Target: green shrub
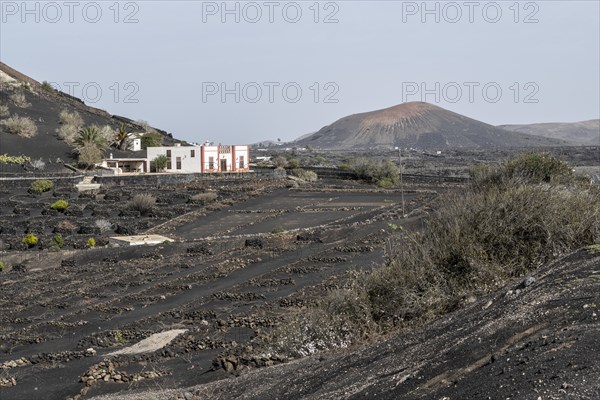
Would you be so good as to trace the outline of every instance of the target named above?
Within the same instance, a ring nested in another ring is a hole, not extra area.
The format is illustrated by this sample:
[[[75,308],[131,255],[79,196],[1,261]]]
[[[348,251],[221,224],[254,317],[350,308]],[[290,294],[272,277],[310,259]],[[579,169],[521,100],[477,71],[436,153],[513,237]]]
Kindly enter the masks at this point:
[[[286,231],[282,228],[275,228],[270,232],[274,234],[281,233],[285,232]]]
[[[163,141],[163,137],[160,133],[156,132],[146,132],[141,138],[141,145],[142,149],[145,149],[149,147],[159,147],[161,146]]]
[[[470,171],[471,182],[473,187],[479,189],[484,189],[488,186],[493,186],[517,184],[559,183],[571,180],[573,174],[572,169],[567,163],[552,155],[547,153],[540,154],[528,154],[510,159],[498,166],[493,166],[484,164],[473,167]]]
[[[48,92],[54,92],[55,89],[54,88],[49,82],[45,81],[43,81],[41,86],[43,90],[44,90]]]
[[[164,155],[158,155],[152,162],[152,163],[156,169],[157,173],[158,172],[165,170],[167,166],[168,162],[168,158]]]
[[[53,203],[50,207],[51,209],[59,211],[63,211],[67,209],[69,205],[69,204],[67,201],[63,200],[57,200],[57,201]]]
[[[390,160],[383,162],[374,161],[369,159],[359,159],[357,160],[353,160],[350,164],[353,171],[357,174],[358,178],[366,180],[367,182],[374,183],[382,187],[392,187],[397,185],[400,181],[400,176],[398,167]]]
[[[28,233],[30,234],[25,235],[22,240],[22,243],[30,247],[31,247],[35,246],[38,242],[38,237],[32,233]]]
[[[2,272],[3,271],[5,267],[5,263],[2,261],[0,261],[0,272]]]
[[[114,335],[115,341],[119,344],[123,344],[125,343],[125,339],[123,334],[122,331],[118,330],[116,330],[115,332],[114,330]]]
[[[297,158],[290,158],[287,162],[287,167],[291,169],[296,169],[300,167],[300,160]]]
[[[9,156],[6,154],[0,154],[0,164],[5,164],[22,165],[26,163],[31,162],[31,158],[27,156]]]
[[[302,169],[298,168],[299,169],[294,169],[292,172],[293,175],[298,177],[303,180],[309,182],[313,182],[317,181],[318,177],[316,173],[315,172]]]
[[[31,191],[41,193],[49,191],[53,189],[54,185],[52,181],[48,180],[37,180],[32,183],[31,187]]]
[[[61,234],[57,234],[52,238],[53,245],[55,245],[60,248],[62,248],[63,247],[65,243],[64,239]]]
[[[89,237],[87,241],[87,245],[90,247],[95,247],[96,245],[96,241],[93,237]]]

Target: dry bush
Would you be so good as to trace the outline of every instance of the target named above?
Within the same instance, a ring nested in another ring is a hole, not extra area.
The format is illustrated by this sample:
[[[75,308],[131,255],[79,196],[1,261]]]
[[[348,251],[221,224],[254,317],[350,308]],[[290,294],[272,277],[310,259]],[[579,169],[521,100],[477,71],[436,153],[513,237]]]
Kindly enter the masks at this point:
[[[193,195],[190,198],[190,202],[204,204],[215,201],[218,197],[216,193],[212,192],[208,192],[204,193],[201,193]]]
[[[20,108],[27,108],[31,106],[31,103],[28,102],[23,92],[18,91],[18,92],[13,93],[10,97],[11,102],[16,106]]]
[[[15,134],[22,137],[29,138],[35,136],[37,133],[37,127],[35,123],[31,118],[27,117],[22,117],[14,115],[0,122],[5,126],[8,132]]]
[[[70,144],[74,142],[78,135],[80,128],[80,127],[73,125],[61,125],[56,131],[58,135],[59,139],[60,139]]]
[[[83,119],[77,111],[70,112],[64,108],[59,115],[60,123],[61,125],[56,131],[60,139],[65,141],[72,144],[77,137],[80,129],[83,127],[84,123]]]
[[[46,164],[41,158],[39,159],[38,159],[30,161],[30,164],[33,169],[40,171],[44,170],[46,166]]]
[[[70,221],[65,219],[60,222],[56,225],[56,230],[63,232],[74,232],[77,228],[77,226]]]
[[[0,104],[0,117],[6,117],[10,115],[10,112],[8,106],[4,104]]]
[[[367,299],[361,297],[365,294],[354,288],[347,290],[337,290],[330,293],[318,306],[297,312],[276,327],[258,343],[260,350],[292,358],[302,357],[333,348],[345,348],[378,335],[378,327],[372,320]]]
[[[284,168],[287,166],[288,162],[287,158],[281,155],[279,155],[272,159],[272,161],[274,166],[275,166],[278,168]]]
[[[367,291],[375,320],[394,324],[405,321],[425,320],[455,309],[468,294],[489,291],[512,277],[522,275],[557,256],[595,242],[600,236],[600,198],[590,190],[525,185],[504,189],[495,189],[445,198],[445,206],[429,222],[425,231],[393,246],[396,250],[388,264],[365,278],[364,286]]]
[[[132,210],[136,210],[140,212],[140,214],[145,215],[151,212],[156,202],[156,198],[149,194],[135,194],[128,204],[128,208]]]
[[[84,121],[80,115],[77,111],[73,111],[71,112],[66,109],[64,109],[59,113],[60,124],[65,125],[74,125],[72,126],[80,127],[84,125]]]
[[[99,219],[95,221],[95,225],[99,228],[101,233],[104,233],[112,230],[112,225],[110,222],[110,221],[103,219]]]
[[[472,187],[458,194],[449,194],[440,199],[441,208],[430,218],[424,230],[407,236],[390,238],[388,260],[384,266],[355,275],[350,289],[330,295],[309,313],[297,314],[265,340],[276,350],[293,357],[304,355],[311,351],[340,346],[360,341],[371,334],[425,322],[458,308],[469,296],[485,293],[497,288],[513,277],[525,275],[550,259],[600,241],[600,188],[569,179],[570,169],[552,159],[543,159],[529,156],[508,161],[501,167],[474,180]]]
[[[103,125],[105,126],[99,127],[97,128],[100,136],[102,137],[104,141],[110,145],[111,144],[115,142],[116,131],[108,125]]]

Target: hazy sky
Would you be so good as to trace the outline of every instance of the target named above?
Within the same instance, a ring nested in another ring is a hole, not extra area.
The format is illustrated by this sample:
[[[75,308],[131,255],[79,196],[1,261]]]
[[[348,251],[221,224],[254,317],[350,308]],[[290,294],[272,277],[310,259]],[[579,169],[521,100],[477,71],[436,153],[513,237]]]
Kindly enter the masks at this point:
[[[85,1],[29,2],[1,0],[0,60],[39,81],[49,81],[94,106],[135,119],[142,119],[185,140],[243,143],[272,139],[290,140],[318,129],[345,115],[387,107],[407,101],[424,100],[491,124],[573,121],[600,118],[600,10],[598,1],[460,1],[456,2],[358,1],[280,1],[235,2],[169,1]]]

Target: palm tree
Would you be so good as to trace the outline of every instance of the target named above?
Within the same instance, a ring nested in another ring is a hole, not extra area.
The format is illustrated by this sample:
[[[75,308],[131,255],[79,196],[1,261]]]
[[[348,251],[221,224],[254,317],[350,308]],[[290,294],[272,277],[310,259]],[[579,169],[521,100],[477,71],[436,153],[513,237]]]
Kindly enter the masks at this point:
[[[129,134],[126,127],[125,123],[121,123],[119,127],[119,129],[115,136],[115,140],[117,144],[118,149],[121,150],[127,150],[127,147],[128,149],[130,143]]]
[[[96,147],[100,150],[102,150],[108,147],[107,140],[102,136],[100,132],[96,126],[90,126],[80,130],[78,136],[75,140],[74,143],[77,148],[82,148],[88,145],[92,145]]]

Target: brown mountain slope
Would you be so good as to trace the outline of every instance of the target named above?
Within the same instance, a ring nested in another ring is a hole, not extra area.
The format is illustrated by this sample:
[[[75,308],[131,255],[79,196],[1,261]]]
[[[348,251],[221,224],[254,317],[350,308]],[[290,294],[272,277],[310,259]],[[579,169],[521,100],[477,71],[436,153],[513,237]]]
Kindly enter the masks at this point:
[[[505,125],[499,126],[499,128],[531,135],[540,136],[554,139],[563,140],[575,145],[589,145],[596,146],[600,145],[600,119],[591,120],[571,123],[546,123],[515,125]]]
[[[129,132],[142,132],[143,128],[135,122],[127,118],[109,114],[103,110],[89,106],[79,99],[59,91],[45,89],[41,83],[0,62],[0,105],[8,106],[8,115],[0,117],[0,121],[11,116],[29,117],[34,121],[37,127],[37,134],[29,139],[8,132],[4,125],[0,124],[0,154],[7,154],[12,156],[25,155],[34,159],[53,160],[58,158],[69,163],[74,157],[71,147],[66,143],[58,138],[56,131],[60,126],[59,115],[62,110],[77,111],[83,119],[86,126],[94,124],[99,126],[110,125],[114,130],[118,128],[121,122],[125,123]],[[30,106],[24,108],[16,106],[10,99],[14,92],[22,92]],[[167,132],[155,129],[164,136],[164,144],[178,142]],[[121,152],[111,148],[115,156],[135,154],[131,152]]]
[[[323,128],[314,134],[297,140],[296,144],[324,148],[370,148],[396,146],[422,148],[478,148],[548,146],[561,144],[563,142],[507,131],[424,102],[411,102],[380,110],[347,116]]]

